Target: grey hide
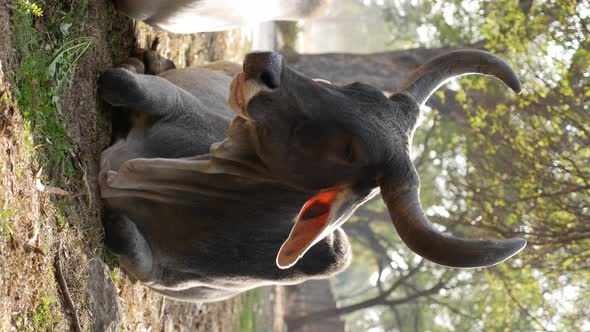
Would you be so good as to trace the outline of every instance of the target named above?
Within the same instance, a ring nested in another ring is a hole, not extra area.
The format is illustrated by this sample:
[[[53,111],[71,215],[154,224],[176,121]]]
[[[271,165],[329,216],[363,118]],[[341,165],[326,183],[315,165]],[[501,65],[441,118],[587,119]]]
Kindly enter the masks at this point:
[[[376,89],[361,83],[339,86],[308,78],[291,69],[279,54],[268,52],[253,52],[246,56],[243,66],[222,62],[203,67],[166,71],[158,76],[138,74],[153,71],[148,64],[107,70],[98,80],[99,95],[120,115],[129,113],[130,129],[102,154],[99,184],[106,211],[104,223],[107,244],[126,271],[154,290],[175,299],[201,302],[221,300],[255,287],[272,284],[292,284],[315,278],[326,278],[344,269],[350,263],[350,245],[340,227],[358,207],[381,191],[395,227],[403,241],[416,253],[436,263],[457,267],[479,267],[497,264],[520,251],[527,242],[518,238],[503,240],[467,240],[444,234],[430,224],[419,202],[419,179],[409,156],[412,137],[421,106],[432,92],[451,77],[471,73],[495,76],[519,91],[520,83],[507,64],[497,57],[485,52],[464,50],[439,57],[421,67],[401,91],[388,98]]]
[[[287,237],[297,214],[311,194],[292,189],[272,179],[256,160],[246,130],[250,124],[241,117],[235,117],[227,102],[231,77],[227,72],[193,68],[164,72],[161,77],[133,74],[122,69],[111,70],[101,76],[99,83],[101,95],[112,104],[118,103],[109,98],[106,86],[128,94],[129,87],[112,81],[131,79],[139,81],[159,111],[166,112],[159,121],[148,127],[134,127],[128,135],[103,152],[101,160],[100,185],[102,198],[109,211],[105,219],[107,243],[116,254],[125,270],[151,288],[167,296],[180,300],[205,302],[222,300],[250,288],[276,283],[291,284],[314,278],[330,276],[346,267],[351,259],[347,236],[339,229],[318,242],[296,266],[290,269],[279,269],[275,262],[277,252]]]

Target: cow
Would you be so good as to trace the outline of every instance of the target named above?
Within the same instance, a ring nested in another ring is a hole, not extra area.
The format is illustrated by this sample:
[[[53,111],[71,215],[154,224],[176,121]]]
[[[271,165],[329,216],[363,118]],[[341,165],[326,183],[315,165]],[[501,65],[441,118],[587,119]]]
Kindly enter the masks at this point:
[[[219,62],[199,67],[161,71],[172,66],[151,49],[141,53],[141,60],[131,58],[123,67],[106,70],[97,82],[100,97],[113,107],[114,114],[129,120],[111,147],[102,152],[99,185],[106,212],[103,219],[106,245],[116,254],[121,265],[129,274],[157,292],[177,300],[207,302],[223,300],[249,289],[270,284],[295,284],[310,279],[327,278],[347,268],[351,257],[349,241],[340,227],[358,207],[381,192],[396,230],[403,242],[418,255],[441,265],[463,268],[484,267],[499,263],[519,252],[526,244],[525,239],[487,240],[468,240],[446,234],[431,225],[419,202],[419,178],[410,158],[411,142],[421,107],[435,90],[451,78],[472,73],[497,77],[515,91],[520,92],[520,82],[507,63],[495,55],[479,50],[459,50],[437,57],[417,69],[400,91],[388,97],[377,89],[362,83],[339,86],[306,77],[289,67],[281,55],[273,52],[253,52],[246,55],[242,66],[227,62]]]
[[[326,12],[331,0],[200,0],[114,0],[115,8],[132,19],[144,21],[152,26],[175,33],[183,33],[204,32],[225,30],[255,23],[276,20],[284,20],[289,21],[320,16]]]

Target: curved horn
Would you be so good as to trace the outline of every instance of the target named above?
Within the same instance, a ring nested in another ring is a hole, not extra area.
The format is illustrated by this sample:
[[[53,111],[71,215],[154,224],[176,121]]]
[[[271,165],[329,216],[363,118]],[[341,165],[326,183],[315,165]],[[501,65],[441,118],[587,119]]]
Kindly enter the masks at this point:
[[[526,246],[526,240],[519,238],[513,238],[505,240],[469,240],[445,234],[433,227],[424,212],[419,200],[419,190],[417,186],[399,193],[399,186],[389,183],[387,179],[383,179],[385,183],[381,183],[381,190],[383,198],[387,206],[394,225],[403,242],[415,253],[435,263],[452,267],[471,268],[491,266],[500,263],[514,255]]]
[[[479,50],[458,50],[444,54],[433,59],[418,68],[410,78],[402,85],[402,89],[411,94],[417,101],[421,107],[435,91],[449,80],[455,77],[471,74],[476,74],[487,75],[495,77],[502,81],[518,94],[521,90],[520,81],[507,63],[499,57],[487,52]]]

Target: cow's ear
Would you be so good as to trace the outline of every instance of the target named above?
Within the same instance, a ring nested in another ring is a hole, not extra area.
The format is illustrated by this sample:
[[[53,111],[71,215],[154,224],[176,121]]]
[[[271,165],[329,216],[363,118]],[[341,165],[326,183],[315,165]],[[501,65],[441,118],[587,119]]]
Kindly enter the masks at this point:
[[[277,256],[276,262],[278,267],[284,269],[288,268],[295,264],[300,257],[314,244],[321,239],[320,235],[327,229],[330,222],[330,215],[334,208],[341,190],[337,189],[331,189],[319,193],[306,202],[298,215],[296,222],[292,229],[288,238],[283,244]]]
[[[357,207],[375,195],[378,191],[360,196],[356,194],[348,187],[342,187],[322,191],[307,201],[301,210],[287,240],[283,244],[280,249],[276,259],[277,266],[282,269],[286,269],[294,265],[305,253],[309,248],[339,227],[349,218]]]

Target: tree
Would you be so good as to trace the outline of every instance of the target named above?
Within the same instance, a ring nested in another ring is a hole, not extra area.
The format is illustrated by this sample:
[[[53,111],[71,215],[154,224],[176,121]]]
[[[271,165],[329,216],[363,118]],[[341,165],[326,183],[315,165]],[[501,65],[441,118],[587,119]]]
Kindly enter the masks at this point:
[[[519,97],[507,95],[503,86],[478,78],[460,80],[461,89],[455,94],[447,92],[437,94],[446,106],[456,99],[453,108],[426,113],[423,126],[416,134],[417,159],[423,184],[422,200],[433,220],[454,233],[471,237],[510,236],[519,235],[527,238],[530,247],[516,257],[494,268],[458,273],[448,282],[459,286],[391,307],[379,303],[381,317],[376,321],[364,313],[377,308],[349,313],[349,322],[360,329],[367,329],[374,324],[403,331],[416,329],[437,331],[462,330],[579,330],[590,326],[589,277],[590,233],[590,43],[589,1],[532,2],[528,1],[451,1],[414,1],[421,15],[410,13],[403,17],[421,18],[418,24],[432,30],[433,41],[416,41],[420,48],[369,55],[334,54],[324,55],[305,55],[292,59],[299,71],[339,83],[365,81],[387,91],[394,91],[413,69],[440,50],[476,44],[504,57],[517,69],[526,89]],[[407,270],[389,271],[387,265],[402,256],[411,262],[416,257],[404,250],[396,236],[386,239],[393,231],[382,208],[375,202],[347,227],[357,258],[350,270],[340,275],[335,283],[340,292],[354,295],[340,300],[347,311],[363,306],[381,295],[378,284],[391,286],[404,279],[395,291],[408,293],[389,294],[388,299],[401,298],[432,286],[432,277],[444,273],[444,269],[424,262],[424,274],[418,273],[404,280]],[[402,3],[404,9],[411,9],[407,1],[388,1],[384,9],[400,14],[394,5]],[[371,276],[378,281],[374,286],[366,282]],[[370,224],[370,229],[360,225],[361,221]],[[375,237],[369,241],[369,230]]]

